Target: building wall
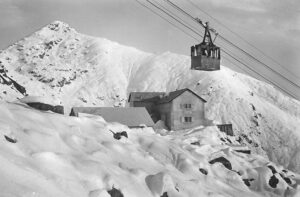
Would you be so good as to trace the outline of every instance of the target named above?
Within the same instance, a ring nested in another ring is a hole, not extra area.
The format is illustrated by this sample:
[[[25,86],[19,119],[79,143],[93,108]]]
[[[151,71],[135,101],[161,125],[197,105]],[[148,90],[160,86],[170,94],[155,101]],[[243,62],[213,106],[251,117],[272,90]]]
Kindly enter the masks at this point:
[[[217,125],[217,126],[219,129],[221,131],[227,134],[227,135],[234,136],[232,125],[233,124],[220,124],[222,125]]]
[[[205,105],[204,107],[205,102],[200,99],[189,91],[186,91],[172,101],[170,109],[171,109],[170,114],[171,119],[169,128],[172,130],[186,129],[205,124]],[[186,122],[184,121],[184,117],[191,117],[192,121],[190,122]],[[189,109],[184,108],[184,104],[191,104],[191,108]]]
[[[134,102],[130,102],[130,107],[145,107],[149,113],[153,111],[154,104],[152,103],[154,102],[148,102],[142,101],[144,102],[136,101]]]
[[[156,106],[156,110],[160,115],[160,119],[164,121],[165,125],[170,129],[171,129],[172,121],[173,117],[172,116],[171,110],[172,112],[172,104],[170,101],[169,103],[165,103],[159,104]]]

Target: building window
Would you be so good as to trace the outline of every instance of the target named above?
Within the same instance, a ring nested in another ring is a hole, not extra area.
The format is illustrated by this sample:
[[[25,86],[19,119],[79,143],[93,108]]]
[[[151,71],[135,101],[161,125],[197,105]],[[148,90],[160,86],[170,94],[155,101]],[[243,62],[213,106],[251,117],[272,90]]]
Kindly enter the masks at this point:
[[[182,107],[185,109],[191,109],[192,108],[192,104],[182,104]]]
[[[191,123],[192,121],[192,117],[184,117],[184,122],[187,123]]]

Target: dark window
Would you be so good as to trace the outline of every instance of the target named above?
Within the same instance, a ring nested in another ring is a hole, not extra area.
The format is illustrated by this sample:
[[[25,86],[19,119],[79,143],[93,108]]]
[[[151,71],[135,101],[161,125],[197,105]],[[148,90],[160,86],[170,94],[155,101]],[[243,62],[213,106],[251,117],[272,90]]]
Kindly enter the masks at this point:
[[[192,121],[192,117],[184,117],[184,122],[189,123],[193,122]]]
[[[183,104],[183,106],[182,104],[183,108],[187,109],[191,109],[192,108],[192,104]]]

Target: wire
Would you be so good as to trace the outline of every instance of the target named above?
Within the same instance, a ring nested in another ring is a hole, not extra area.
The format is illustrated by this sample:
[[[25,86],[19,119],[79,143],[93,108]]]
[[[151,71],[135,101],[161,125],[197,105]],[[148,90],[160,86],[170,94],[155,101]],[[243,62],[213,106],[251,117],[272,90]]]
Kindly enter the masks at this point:
[[[200,8],[200,7],[191,0],[187,0],[190,4],[197,8],[197,9],[211,18],[226,29],[233,34],[242,40],[250,46],[252,47],[271,60],[283,69],[284,69],[292,75],[297,78],[300,77],[296,75],[289,70],[285,68],[276,60],[269,55],[264,52],[251,43],[249,42],[244,38],[237,33],[233,31],[217,19],[209,14],[209,13]]]
[[[185,31],[181,28],[180,28],[173,23],[172,23],[164,17],[161,15],[152,10],[151,8],[143,4],[137,0],[134,1],[138,2],[141,5],[149,10],[153,13],[157,15],[169,23],[174,26],[178,29],[182,31],[184,33],[188,35],[195,40],[198,41],[198,39]],[[251,75],[250,73],[238,65],[236,64],[228,58],[226,57],[223,58],[226,59],[228,61],[232,64],[236,66],[243,71],[248,74]],[[165,10],[167,10],[166,8],[162,6]],[[156,2],[157,4],[162,5],[160,4]],[[201,36],[203,35],[198,34]]]
[[[217,34],[220,38],[226,42],[242,52],[249,57],[259,63],[265,67],[269,70],[275,73],[279,76],[283,78],[293,85],[299,88],[300,88],[300,85],[297,84],[292,81],[277,71],[273,69],[266,64],[261,61],[253,56],[254,55],[249,54],[249,53],[233,43],[221,35],[219,34]],[[199,25],[199,23],[195,18],[185,11],[175,4],[169,0],[164,0],[168,3],[173,7],[175,8],[189,17],[193,20],[197,22]],[[202,27],[203,27],[203,24],[200,23]],[[216,32],[212,31],[212,32],[216,34]]]
[[[227,55],[233,59],[246,67],[250,70],[255,73],[259,76],[266,80],[268,83],[272,84],[279,89],[294,98],[296,98],[296,96],[289,92],[290,91],[285,90],[279,86],[279,85],[272,81],[268,79],[261,74],[257,71],[253,69],[249,66],[238,59],[225,50],[223,49],[221,50]],[[168,13],[164,10],[160,8],[159,7],[148,0],[145,0],[148,2],[156,8],[163,12],[178,22],[192,31],[201,37],[203,37],[202,35],[198,33],[193,29],[187,26],[183,23],[170,14]],[[151,8],[142,4],[137,0],[134,0],[144,7],[155,13]],[[198,39],[194,37],[182,30],[183,29],[177,28],[189,36],[196,40],[198,40]],[[158,16],[167,21],[169,21],[163,17],[159,14],[156,13]],[[169,22],[171,25],[175,26],[174,24]],[[242,69],[244,71],[248,73],[249,74],[248,72]],[[228,58],[224,58],[227,59],[228,61]],[[224,48],[223,45],[222,48]],[[234,65],[236,65],[235,63]]]
[[[184,30],[173,23],[164,17],[157,13],[153,10],[147,6],[143,4],[137,0],[135,0],[136,2],[150,11],[164,20],[170,24],[178,29],[184,33],[188,35],[192,38],[196,40],[197,40],[197,38],[193,36]]]
[[[190,27],[185,24],[179,20],[177,19],[173,16],[158,6],[153,3],[149,0],[146,0],[147,2],[151,4],[151,5],[155,7],[169,16],[173,19],[177,21],[179,23],[187,28],[193,32],[198,35],[200,35],[199,33]]]
[[[246,55],[257,62],[264,66],[269,70],[274,72],[275,73],[279,76],[283,78],[289,82],[293,85],[299,88],[300,88],[300,85],[297,84],[292,81],[283,75],[281,74],[277,71],[273,69],[266,64],[261,61],[241,48],[237,46],[233,43],[227,39],[225,38],[221,35],[219,35],[220,38],[224,40],[228,43],[232,45],[233,46],[238,49]]]
[[[161,8],[166,12],[170,14],[178,20],[181,20],[183,22],[192,29],[193,28],[195,28],[189,24],[184,20],[178,17],[175,13],[171,11],[161,4],[156,1],[157,0],[152,0],[153,2],[151,3],[155,2],[156,5]],[[197,31],[193,32],[197,34],[198,35],[202,35]]]
[[[222,50],[223,52],[235,60],[241,64],[242,64],[247,67],[247,68],[261,77],[271,84],[272,84],[279,89],[289,95],[294,98],[298,98],[295,95],[287,91],[282,88],[276,83],[273,80],[273,82],[265,77],[254,69],[253,69],[249,66],[236,58],[226,51],[224,50]]]

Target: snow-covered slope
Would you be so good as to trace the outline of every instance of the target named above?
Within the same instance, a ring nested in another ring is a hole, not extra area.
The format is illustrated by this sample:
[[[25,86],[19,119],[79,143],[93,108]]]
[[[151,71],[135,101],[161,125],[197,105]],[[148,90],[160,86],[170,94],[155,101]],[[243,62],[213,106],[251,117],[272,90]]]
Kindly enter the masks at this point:
[[[149,54],[130,47],[123,46],[105,39],[92,37],[78,33],[63,22],[56,21],[0,52],[0,66],[6,70],[6,74],[26,89],[26,93],[30,95],[44,96],[51,100],[61,103],[69,108],[73,106],[122,106],[126,104],[127,95],[132,91],[170,91],[187,87],[193,90],[207,100],[206,111],[207,118],[220,123],[233,123],[235,133],[241,142],[250,146],[253,150],[262,155],[267,156],[273,161],[282,165],[287,168],[300,172],[300,142],[299,138],[300,132],[300,103],[284,95],[268,84],[231,70],[223,66],[220,71],[212,72],[190,71],[190,57],[167,52],[159,55]],[[15,98],[22,96],[14,87],[4,84],[0,84],[6,90],[0,92],[0,98],[10,101]]]
[[[149,128],[131,130],[122,125],[106,123],[101,117],[91,116],[78,118],[65,116],[48,112],[42,112],[32,109],[21,103],[10,103],[0,102],[0,161],[1,165],[0,172],[1,177],[0,182],[1,196],[10,197],[20,196],[27,197],[110,197],[109,192],[120,191],[124,197],[165,197],[234,196],[238,197],[269,196],[290,196],[299,195],[300,176],[270,162],[261,156],[244,154],[233,151],[234,139],[230,138],[219,132],[215,126],[205,128],[201,127],[189,131],[173,133],[166,136],[161,136]],[[127,131],[128,138],[123,137],[119,140],[115,139],[109,130],[116,132]],[[224,163],[211,161],[222,157],[226,159]],[[121,197],[121,195],[111,195],[115,197]],[[228,146],[222,141],[227,141]]]

